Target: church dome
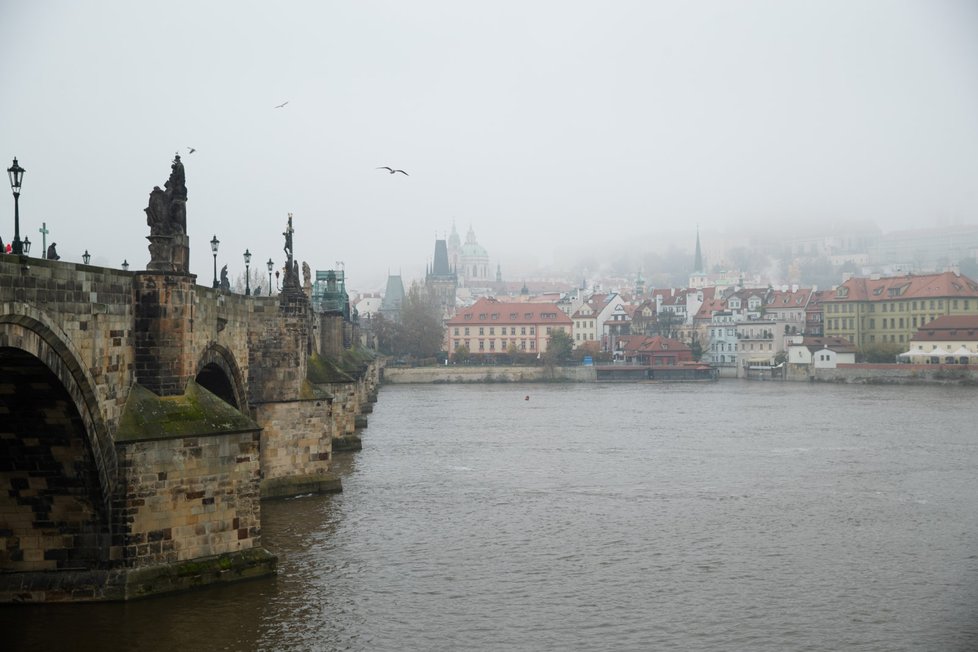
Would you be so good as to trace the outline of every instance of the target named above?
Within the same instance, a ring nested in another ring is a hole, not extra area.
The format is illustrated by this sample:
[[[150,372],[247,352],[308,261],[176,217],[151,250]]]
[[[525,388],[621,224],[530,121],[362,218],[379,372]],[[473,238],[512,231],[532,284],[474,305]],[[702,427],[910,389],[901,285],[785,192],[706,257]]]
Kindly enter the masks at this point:
[[[481,257],[488,257],[488,253],[486,249],[477,243],[467,243],[461,247],[461,255],[464,257],[470,257],[474,258]]]

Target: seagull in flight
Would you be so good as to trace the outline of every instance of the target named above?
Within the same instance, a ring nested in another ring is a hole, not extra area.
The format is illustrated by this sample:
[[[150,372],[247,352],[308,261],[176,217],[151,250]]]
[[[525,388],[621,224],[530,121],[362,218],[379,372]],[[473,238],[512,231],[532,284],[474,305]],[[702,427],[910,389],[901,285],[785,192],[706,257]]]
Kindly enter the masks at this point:
[[[282,108],[285,106],[290,102],[288,101],[286,101],[274,107],[275,109]]]
[[[384,169],[388,170],[390,174],[401,173],[405,175],[405,176],[409,176],[408,173],[402,170],[398,169],[394,169],[388,166],[382,166],[375,168],[378,169]]]
[[[188,155],[193,153],[197,150],[196,149],[192,147],[188,147]]]

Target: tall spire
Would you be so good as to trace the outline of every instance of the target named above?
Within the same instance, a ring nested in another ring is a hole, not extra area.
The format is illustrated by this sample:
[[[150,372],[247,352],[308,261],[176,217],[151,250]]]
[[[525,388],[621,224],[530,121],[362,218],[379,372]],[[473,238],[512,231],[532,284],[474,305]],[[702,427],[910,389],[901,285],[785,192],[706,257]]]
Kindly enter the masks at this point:
[[[699,230],[697,224],[696,235],[696,244],[695,248],[694,273],[701,273],[704,271],[703,266],[703,261],[700,242]]]

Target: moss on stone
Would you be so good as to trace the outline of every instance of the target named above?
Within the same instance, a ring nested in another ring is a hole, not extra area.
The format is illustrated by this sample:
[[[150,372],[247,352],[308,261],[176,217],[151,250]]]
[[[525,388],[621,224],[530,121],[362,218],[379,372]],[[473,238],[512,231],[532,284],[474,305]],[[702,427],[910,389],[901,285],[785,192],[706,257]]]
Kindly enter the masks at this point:
[[[133,441],[175,438],[260,430],[259,426],[251,419],[192,380],[188,384],[183,395],[178,396],[160,397],[137,383],[132,386],[115,435],[116,441]]]
[[[315,354],[309,358],[307,368],[307,379],[314,384],[344,383],[355,382],[355,378],[350,375],[349,371],[341,367],[340,361],[328,356],[325,357]]]

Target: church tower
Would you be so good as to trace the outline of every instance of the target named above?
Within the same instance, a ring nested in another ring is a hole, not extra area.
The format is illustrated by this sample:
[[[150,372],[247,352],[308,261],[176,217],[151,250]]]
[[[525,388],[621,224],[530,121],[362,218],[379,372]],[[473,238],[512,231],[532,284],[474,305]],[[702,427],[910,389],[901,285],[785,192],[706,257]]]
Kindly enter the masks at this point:
[[[439,303],[442,307],[445,314],[450,315],[454,314],[456,297],[456,291],[458,286],[457,277],[449,263],[448,245],[444,239],[436,239],[433,262],[426,275],[425,284],[438,298]]]

